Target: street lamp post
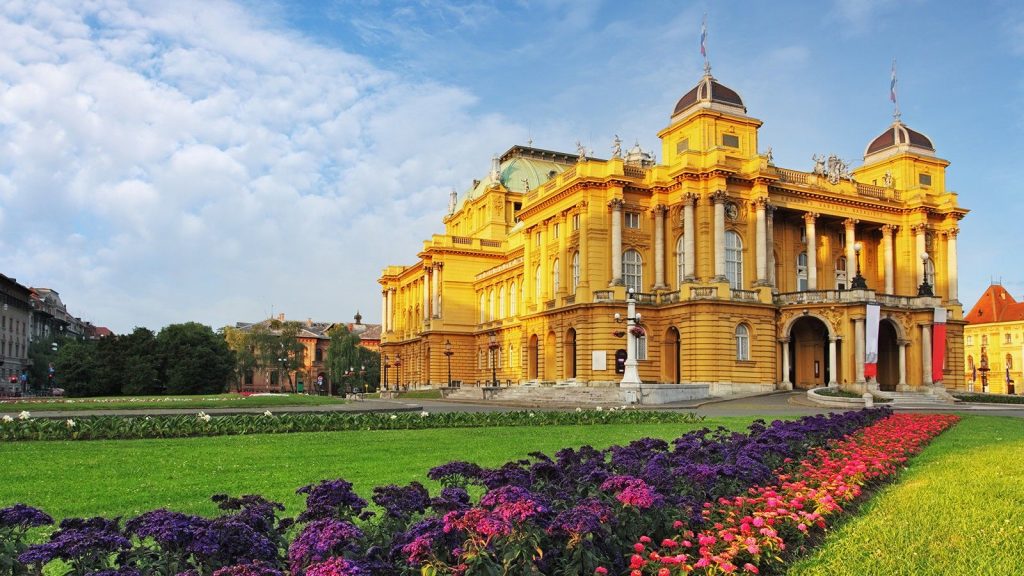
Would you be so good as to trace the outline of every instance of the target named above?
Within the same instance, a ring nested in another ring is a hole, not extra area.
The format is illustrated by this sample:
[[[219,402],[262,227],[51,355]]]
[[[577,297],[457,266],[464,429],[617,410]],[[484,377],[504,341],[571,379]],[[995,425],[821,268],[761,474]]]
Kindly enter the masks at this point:
[[[400,378],[401,380],[401,370],[400,372],[401,364],[401,356],[399,352],[396,356],[394,364],[396,369],[396,392],[401,390]]]
[[[925,251],[920,257],[922,261],[922,283],[919,287],[918,296],[925,296],[930,297],[934,296],[933,287],[929,281],[930,279],[929,268],[934,265],[931,264],[929,255]]]
[[[635,309],[635,301],[633,289],[629,288],[627,298],[627,315],[625,319],[627,326],[626,334],[627,342],[627,351],[623,377],[619,385],[625,385],[638,386],[642,383],[639,377],[636,356],[636,341],[637,337],[633,332],[635,327],[639,327],[641,316]],[[623,319],[619,313],[615,313],[614,318],[617,323],[621,323]]]
[[[856,262],[856,274],[851,283],[851,289],[862,290],[868,289],[865,278],[861,275],[860,256],[863,246],[861,242],[855,242],[854,247]]]
[[[383,388],[385,391],[388,390],[389,386],[387,371],[390,365],[388,356],[385,353],[382,358],[384,371],[383,372]]]
[[[488,334],[490,356],[492,371],[492,386],[497,388],[498,384],[496,377],[496,359],[495,357],[499,344],[497,340],[497,335],[496,331],[493,331]]]
[[[448,378],[447,384],[448,388],[452,388],[451,365],[451,358],[454,353],[452,349],[452,345],[450,340],[446,340],[444,344],[444,350],[443,354],[447,357],[447,364]]]

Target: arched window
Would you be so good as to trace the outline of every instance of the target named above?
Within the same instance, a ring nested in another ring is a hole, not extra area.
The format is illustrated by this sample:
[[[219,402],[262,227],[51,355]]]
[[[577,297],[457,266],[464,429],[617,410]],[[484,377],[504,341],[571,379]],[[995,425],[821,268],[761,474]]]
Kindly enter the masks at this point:
[[[749,354],[749,328],[744,324],[740,324],[735,328],[736,348],[736,359],[740,361],[745,361],[750,359]]]
[[[647,360],[647,335],[645,329],[643,335],[636,337],[636,357],[638,361],[643,360]]]
[[[479,297],[479,322],[483,324],[486,320],[485,296],[482,292]]]
[[[845,290],[848,285],[847,281],[848,277],[847,270],[847,260],[845,256],[840,256],[836,261],[835,277],[836,281],[836,290]]]
[[[539,305],[542,300],[543,289],[542,291],[542,278],[541,273],[542,269],[540,265],[538,265],[535,270],[535,303]]]
[[[1006,363],[1006,369],[1011,371],[1013,367],[1013,363],[1011,354],[1007,354],[1005,359]]]
[[[967,358],[968,369],[973,371],[974,369],[975,371],[975,364],[974,360],[973,355],[969,355]]]
[[[509,315],[513,317],[517,316],[517,306],[518,294],[516,290],[516,283],[512,282],[510,286],[509,293],[510,306],[509,307]]]
[[[513,351],[514,349],[512,344],[509,344],[508,349],[508,364],[509,368],[513,368],[514,366],[514,362],[513,360],[514,356]]]
[[[580,280],[580,255],[578,251],[573,253],[571,265],[572,265],[572,294],[576,293]]]
[[[553,260],[552,283],[552,290],[551,292],[553,298],[558,292],[560,284],[560,272],[559,270],[560,262],[558,258]]]
[[[726,276],[732,289],[741,290],[743,286],[743,268],[742,241],[739,235],[735,232],[730,230],[725,232],[725,246]]]
[[[677,283],[677,287],[681,286],[684,280],[685,274],[685,255],[684,236],[680,235],[676,243],[676,261]]]
[[[640,253],[635,250],[631,249],[624,252],[622,260],[622,274],[623,280],[627,289],[633,289],[634,292],[642,292],[642,261]]]
[[[505,297],[506,294],[504,285],[499,289],[498,319],[505,317],[506,306]]]
[[[796,267],[797,279],[797,291],[806,291],[808,288],[808,273],[807,264],[808,260],[806,252],[801,252],[797,257]]]
[[[496,317],[495,314],[495,294],[492,288],[489,293],[489,308],[488,306],[489,314],[489,320],[494,321]]]

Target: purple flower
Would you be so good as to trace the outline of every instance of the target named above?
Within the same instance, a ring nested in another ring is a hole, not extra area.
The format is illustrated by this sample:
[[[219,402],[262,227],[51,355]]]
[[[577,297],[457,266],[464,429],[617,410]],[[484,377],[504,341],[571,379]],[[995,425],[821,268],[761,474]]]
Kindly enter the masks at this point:
[[[306,505],[307,509],[298,516],[298,521],[303,522],[328,518],[347,519],[355,517],[367,506],[367,502],[352,491],[352,484],[342,479],[322,481],[318,484],[311,484],[298,489],[296,493],[307,494]]]
[[[306,576],[370,576],[370,572],[365,569],[362,565],[356,562],[339,557],[333,557],[325,561],[310,566],[306,571]]]
[[[200,517],[187,515],[162,509],[157,509],[143,514],[127,522],[125,528],[128,533],[137,535],[141,540],[151,536],[160,546],[173,550],[179,550],[188,547],[195,539],[198,534],[210,526],[211,521]]]
[[[55,559],[61,559],[74,564],[81,561],[88,562],[94,559],[105,558],[111,554],[131,549],[131,541],[120,531],[119,519],[110,520],[100,517],[89,519],[66,519],[60,523],[60,529],[52,534],[48,542],[31,546],[26,551],[19,555],[18,560],[24,564],[43,565]]]
[[[53,519],[47,514],[40,510],[22,503],[19,503],[7,508],[0,509],[0,528],[8,528],[17,527],[23,529],[40,526],[53,524]]]
[[[430,505],[435,512],[442,514],[449,511],[466,509],[470,507],[470,498],[466,490],[461,487],[444,487],[439,496],[431,500]]]
[[[213,572],[212,576],[283,576],[282,571],[272,565],[260,562],[245,564],[240,564],[221,568]]]
[[[562,534],[578,538],[585,535],[604,531],[604,525],[610,520],[611,512],[609,508],[597,500],[591,498],[580,502],[577,506],[559,513],[552,521],[548,529],[550,534]]]
[[[302,573],[302,569],[312,563],[324,561],[331,557],[355,550],[359,539],[363,537],[362,531],[354,525],[348,522],[331,518],[326,518],[311,522],[303,530],[290,546],[288,556],[292,572],[298,575]]]
[[[374,488],[373,502],[385,509],[389,517],[405,520],[418,513],[423,513],[431,503],[429,493],[423,485],[416,481],[405,487],[391,485]]]
[[[398,550],[402,553],[400,557],[415,567],[432,555],[435,543],[443,539],[445,535],[443,521],[436,517],[431,517],[418,522],[409,528],[407,532],[396,539],[396,550],[391,551],[394,556]]]
[[[483,469],[479,466],[470,462],[458,461],[453,461],[433,468],[428,471],[428,478],[441,482],[445,486],[460,486],[464,487],[466,484],[479,479]]]
[[[616,499],[624,505],[642,509],[647,509],[663,503],[664,498],[645,482],[638,478],[627,476],[613,476],[604,482],[601,486],[600,490],[614,493]]]
[[[208,526],[199,530],[186,550],[202,559],[206,564],[219,567],[263,561],[273,563],[278,559],[277,546],[268,536],[257,531],[247,524],[231,516],[226,516],[211,521]]]

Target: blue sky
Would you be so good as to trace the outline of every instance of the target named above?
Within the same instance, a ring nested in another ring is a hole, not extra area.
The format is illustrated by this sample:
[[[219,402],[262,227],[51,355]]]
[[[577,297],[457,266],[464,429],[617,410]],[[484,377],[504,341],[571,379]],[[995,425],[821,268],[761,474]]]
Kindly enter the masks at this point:
[[[57,289],[74,314],[119,332],[193,320],[217,327],[281,312],[294,319],[349,320],[358,308],[368,322],[380,321],[378,274],[385,264],[411,264],[424,239],[439,231],[449,189],[464,190],[489,169],[489,157],[519,143],[572,152],[578,139],[600,156],[608,156],[614,134],[653,149],[675,103],[701,77],[700,21],[707,12],[709,55],[715,77],[741,94],[750,114],[762,120],[760,147],[771,147],[779,166],[809,171],[813,154],[835,153],[857,166],[867,143],[890,124],[889,68],[898,59],[899,101],[905,123],[931,137],[940,156],[949,160],[948,185],[972,213],[960,224],[960,295],[969,307],[994,277],[1018,297],[1024,296],[1024,257],[1018,231],[1024,210],[1017,168],[1024,143],[1024,8],[1017,2],[838,0],[827,2],[597,2],[552,0],[535,2],[227,1],[136,2],[132,1],[3,2],[0,12],[0,271],[26,284]]]

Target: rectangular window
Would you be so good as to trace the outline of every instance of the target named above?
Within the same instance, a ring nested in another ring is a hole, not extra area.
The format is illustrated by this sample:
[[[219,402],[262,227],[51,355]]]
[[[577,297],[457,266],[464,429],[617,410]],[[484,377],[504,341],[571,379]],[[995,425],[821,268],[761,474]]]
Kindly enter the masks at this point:
[[[636,343],[637,361],[643,361],[647,360],[647,339],[646,335],[636,338]]]
[[[572,219],[572,227],[573,231],[578,231],[580,226],[580,215],[578,214],[573,214]]]
[[[739,148],[739,138],[737,135],[729,134],[723,134],[722,142],[724,146],[735,148]]]
[[[625,212],[625,219],[626,227],[629,228],[638,229],[640,226],[640,218],[639,213],[631,212]]]
[[[966,344],[969,346],[973,345],[973,337],[971,336],[967,336],[966,339]]]
[[[1009,334],[1005,334],[1005,337],[1004,342],[1008,344],[1011,343],[1012,339],[1012,335],[1008,333]]]
[[[537,246],[541,246],[541,232],[540,234],[539,232],[535,234],[535,245]]]
[[[922,186],[931,186],[932,180],[930,174],[926,174],[922,173],[923,174],[919,174],[919,184]]]
[[[553,228],[553,232],[554,238],[558,238],[559,237],[560,229],[560,223],[554,223]]]
[[[688,142],[688,138],[685,138],[678,141],[676,145],[676,153],[679,154],[685,152],[689,150]]]

